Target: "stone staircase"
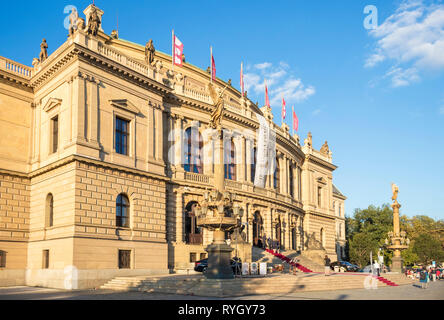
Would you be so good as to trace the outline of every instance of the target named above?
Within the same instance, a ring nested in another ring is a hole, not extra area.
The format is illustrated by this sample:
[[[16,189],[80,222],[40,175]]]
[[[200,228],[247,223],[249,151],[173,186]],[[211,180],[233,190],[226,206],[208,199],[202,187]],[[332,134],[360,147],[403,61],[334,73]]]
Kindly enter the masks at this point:
[[[371,288],[375,286],[380,287],[414,284],[416,282],[401,274],[392,273],[384,274],[379,278],[363,273],[336,273],[332,272],[330,276],[323,275],[324,267],[317,264],[304,257],[300,257],[295,251],[282,252],[281,254],[291,259],[296,257],[301,265],[313,272],[298,272],[295,276],[290,271],[290,265],[271,253],[258,248],[253,248],[253,262],[266,262],[268,267],[279,264],[284,266],[284,272],[263,276],[253,276],[241,277],[231,280],[208,280],[202,274],[196,275],[175,275],[153,276],[123,277],[117,277],[100,287],[100,289],[124,291],[154,292],[158,293],[218,297],[228,297],[265,294],[288,294],[307,291],[321,291]]]
[[[284,264],[284,272],[290,272],[290,265],[287,263],[285,263],[280,259],[268,252],[264,250],[259,248],[253,247],[252,258],[252,262],[265,262],[271,266],[278,264]],[[324,272],[324,267],[316,263],[305,257],[303,257],[295,251],[281,251],[281,254],[291,259],[296,258],[299,264],[311,271],[318,272]]]
[[[206,279],[202,276],[184,276],[180,275],[140,277],[122,277],[116,278],[100,288],[103,289],[122,291],[155,292],[157,293],[217,297],[230,297],[250,295],[269,294],[290,294],[300,292],[316,291],[337,290],[358,289],[369,288],[371,282],[366,274],[356,274],[340,273],[329,276],[325,276],[317,273],[300,273],[296,275],[286,274],[276,274],[265,277],[258,277],[238,278],[231,280],[210,280]],[[387,278],[400,284],[411,284],[414,282],[401,275],[397,274],[387,275]],[[376,280],[377,287],[387,287],[385,283]]]

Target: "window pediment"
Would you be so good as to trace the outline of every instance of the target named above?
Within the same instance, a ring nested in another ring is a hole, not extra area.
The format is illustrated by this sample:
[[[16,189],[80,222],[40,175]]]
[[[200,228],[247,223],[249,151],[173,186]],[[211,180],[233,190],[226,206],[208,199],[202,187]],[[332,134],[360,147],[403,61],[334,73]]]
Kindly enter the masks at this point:
[[[135,114],[139,114],[140,112],[140,111],[133,103],[126,99],[118,99],[116,100],[111,100],[109,101],[112,106],[128,111]]]
[[[61,99],[53,98],[49,98],[47,102],[43,108],[44,111],[47,112],[48,112],[57,107],[60,106],[63,100]]]
[[[327,181],[322,177],[321,177],[317,179],[317,182],[321,184],[326,185],[327,183]]]

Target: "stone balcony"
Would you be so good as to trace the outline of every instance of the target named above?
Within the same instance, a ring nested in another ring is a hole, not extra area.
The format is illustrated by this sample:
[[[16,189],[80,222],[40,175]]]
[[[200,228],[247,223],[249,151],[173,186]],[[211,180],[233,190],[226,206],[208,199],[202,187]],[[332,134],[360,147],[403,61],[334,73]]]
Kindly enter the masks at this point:
[[[33,75],[33,68],[26,66],[9,59],[0,56],[0,70],[7,72],[16,76],[18,76],[26,79],[30,79]]]

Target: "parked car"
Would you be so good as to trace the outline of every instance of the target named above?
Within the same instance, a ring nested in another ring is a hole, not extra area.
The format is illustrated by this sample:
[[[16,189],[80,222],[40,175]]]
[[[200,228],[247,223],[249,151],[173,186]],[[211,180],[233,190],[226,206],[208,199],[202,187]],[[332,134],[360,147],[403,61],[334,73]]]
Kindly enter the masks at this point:
[[[237,274],[240,274],[242,269],[242,262],[240,258],[234,257],[236,258],[231,259],[230,262],[233,273],[236,273],[236,267],[237,269]],[[195,262],[195,266],[194,270],[197,272],[205,272],[205,271],[208,267],[208,258]]]
[[[330,268],[334,270],[334,267],[337,266],[340,268],[342,267],[348,272],[359,272],[360,268],[356,265],[349,263],[351,262],[341,261],[337,261],[330,264]]]
[[[360,272],[367,273],[371,273],[372,266],[371,265],[367,265],[367,266],[361,269]]]

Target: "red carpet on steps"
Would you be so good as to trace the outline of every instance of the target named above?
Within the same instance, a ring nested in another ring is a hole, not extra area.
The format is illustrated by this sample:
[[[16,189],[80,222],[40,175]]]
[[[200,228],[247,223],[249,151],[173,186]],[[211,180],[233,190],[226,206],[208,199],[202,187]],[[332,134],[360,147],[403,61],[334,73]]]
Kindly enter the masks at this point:
[[[292,262],[291,259],[279,253],[274,252],[273,250],[267,249],[265,251],[271,254],[285,262],[293,266],[294,266],[303,272],[312,273],[313,273],[313,271],[301,265],[302,264]],[[375,276],[378,280],[388,285],[389,286],[399,286],[393,282],[386,279],[380,276]],[[366,274],[361,274],[364,275]]]

